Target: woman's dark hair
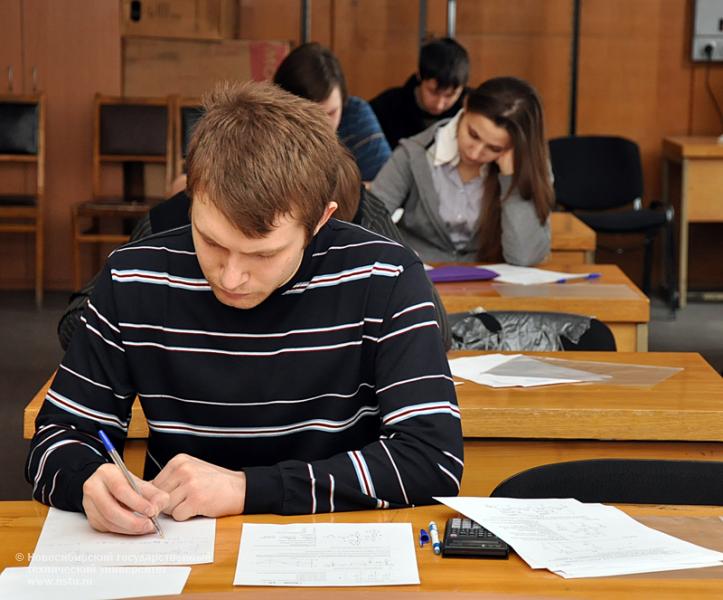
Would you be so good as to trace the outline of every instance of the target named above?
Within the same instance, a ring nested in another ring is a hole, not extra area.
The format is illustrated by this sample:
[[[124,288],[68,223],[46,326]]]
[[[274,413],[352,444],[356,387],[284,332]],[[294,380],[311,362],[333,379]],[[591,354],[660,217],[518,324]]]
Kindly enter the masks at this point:
[[[335,55],[328,49],[318,43],[314,42],[300,45],[288,54],[280,64],[274,76],[274,83],[291,93],[317,103],[326,100],[337,85],[340,90],[343,105],[347,101],[347,88],[345,78],[339,62]]]
[[[501,204],[513,189],[517,189],[522,198],[534,203],[536,212],[541,224],[546,222],[554,202],[554,193],[551,181],[548,148],[544,132],[542,104],[534,88],[524,80],[512,77],[501,77],[488,80],[467,95],[465,110],[471,113],[481,114],[509,133],[514,153],[514,171],[511,184],[505,198],[501,198],[501,189],[499,179],[499,168],[496,162],[489,163],[484,185],[484,203],[480,234],[481,244],[479,254],[480,260],[498,261],[502,258],[501,237]]]
[[[420,80],[434,79],[437,83],[437,87],[441,90],[463,86],[467,85],[469,74],[469,58],[466,49],[452,38],[441,38],[429,41],[422,46],[419,56],[418,69]]]

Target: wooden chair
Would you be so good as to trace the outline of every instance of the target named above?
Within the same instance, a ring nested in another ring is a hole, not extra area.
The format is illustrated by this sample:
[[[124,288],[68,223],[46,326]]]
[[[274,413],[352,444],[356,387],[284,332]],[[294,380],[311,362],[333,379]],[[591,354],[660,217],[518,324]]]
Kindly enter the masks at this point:
[[[128,241],[132,222],[144,216],[155,203],[162,200],[165,196],[147,197],[144,191],[144,165],[157,164],[164,166],[164,196],[169,191],[173,172],[173,122],[172,99],[168,97],[156,98],[129,98],[98,95],[95,96],[92,156],[92,199],[74,206],[72,216],[73,228],[74,283],[76,290],[82,286],[80,250],[82,244],[111,244],[117,246]],[[121,165],[123,170],[123,192],[119,198],[103,194],[103,169],[110,165]]]
[[[28,194],[24,188],[16,193],[7,193],[0,195],[0,233],[29,233],[35,236],[35,302],[40,307],[43,299],[44,243],[45,150],[45,98],[43,94],[32,95],[0,95],[0,163],[34,165],[36,174],[33,194]]]
[[[200,100],[195,98],[177,98],[175,103],[174,112],[174,177],[178,177],[186,173],[185,159],[186,160],[188,146],[193,129],[196,123],[203,114],[203,109]]]

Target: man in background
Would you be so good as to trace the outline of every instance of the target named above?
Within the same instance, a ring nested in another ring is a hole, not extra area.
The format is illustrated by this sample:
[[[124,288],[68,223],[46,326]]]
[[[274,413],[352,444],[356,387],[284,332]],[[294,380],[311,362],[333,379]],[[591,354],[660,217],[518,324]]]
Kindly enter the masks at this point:
[[[421,48],[417,73],[411,76],[403,86],[391,88],[381,93],[370,102],[392,150],[396,147],[400,139],[410,137],[419,133],[440,120],[451,118],[461,109],[469,76],[469,59],[467,51],[457,42],[449,37],[430,41]]]

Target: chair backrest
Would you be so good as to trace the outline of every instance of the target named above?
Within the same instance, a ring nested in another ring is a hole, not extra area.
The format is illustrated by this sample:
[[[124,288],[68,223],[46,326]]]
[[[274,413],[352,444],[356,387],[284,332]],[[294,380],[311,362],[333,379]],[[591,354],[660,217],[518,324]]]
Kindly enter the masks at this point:
[[[636,143],[626,138],[610,136],[569,136],[549,140],[550,155],[554,177],[554,187],[557,203],[571,210],[602,210],[619,207],[629,204],[643,197],[643,176],[639,149]]]
[[[165,166],[165,188],[169,189],[172,176],[173,132],[172,104],[170,97],[154,98],[139,98],[108,96],[97,94],[95,98],[94,117],[93,161],[93,193],[95,197],[102,195],[101,184],[101,170],[103,163],[130,163],[161,164]]]
[[[596,459],[565,462],[538,466],[516,474],[499,484],[491,494],[492,497],[527,498],[574,498],[583,502],[608,502],[621,503],[723,505],[723,462],[625,459]]]
[[[553,351],[568,350],[591,351],[616,351],[616,345],[614,337],[608,326],[594,318],[566,313],[519,311],[492,311],[479,313],[456,313],[448,316],[452,335],[452,349],[461,350],[465,349],[523,351]]]
[[[36,165],[36,188],[34,192],[35,204],[39,205],[44,194],[45,152],[45,97],[43,93],[30,95],[0,95],[0,162],[19,164],[27,163]]]
[[[181,98],[177,102],[174,112],[175,126],[174,160],[175,178],[185,173],[185,160],[187,156],[188,146],[194,128],[197,122],[203,114],[203,109],[199,99]]]

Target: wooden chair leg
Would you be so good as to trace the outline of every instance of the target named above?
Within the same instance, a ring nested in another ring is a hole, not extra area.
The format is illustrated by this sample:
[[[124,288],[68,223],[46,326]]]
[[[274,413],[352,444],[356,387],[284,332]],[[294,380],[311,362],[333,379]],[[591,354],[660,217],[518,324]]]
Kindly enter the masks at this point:
[[[42,308],[44,292],[44,227],[42,221],[37,223],[35,233],[35,300],[37,308]]]

